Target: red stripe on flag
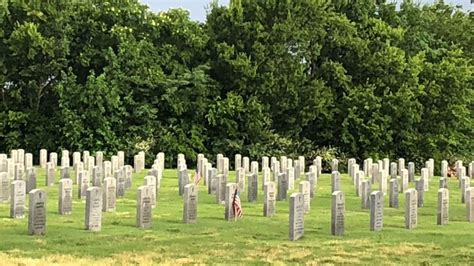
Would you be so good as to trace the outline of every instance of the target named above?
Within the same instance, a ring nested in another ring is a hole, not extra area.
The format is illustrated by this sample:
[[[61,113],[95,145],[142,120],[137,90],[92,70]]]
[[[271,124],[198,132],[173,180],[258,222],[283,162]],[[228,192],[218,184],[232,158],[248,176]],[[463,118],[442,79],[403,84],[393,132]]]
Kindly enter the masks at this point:
[[[243,216],[243,212],[239,195],[238,194],[238,189],[235,190],[235,191],[233,203],[234,215],[237,218],[242,218]]]

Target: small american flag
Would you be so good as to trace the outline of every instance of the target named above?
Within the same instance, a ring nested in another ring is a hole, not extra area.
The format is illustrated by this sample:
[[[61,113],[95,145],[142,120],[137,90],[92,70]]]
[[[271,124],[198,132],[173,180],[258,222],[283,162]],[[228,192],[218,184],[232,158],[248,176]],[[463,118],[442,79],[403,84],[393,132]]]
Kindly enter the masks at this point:
[[[244,217],[243,216],[243,212],[239,195],[238,187],[235,191],[234,198],[232,206],[234,211],[234,215],[235,219]]]
[[[196,171],[196,172],[193,179],[194,179],[194,184],[196,185],[200,182],[201,178],[201,174],[200,176],[199,172]]]

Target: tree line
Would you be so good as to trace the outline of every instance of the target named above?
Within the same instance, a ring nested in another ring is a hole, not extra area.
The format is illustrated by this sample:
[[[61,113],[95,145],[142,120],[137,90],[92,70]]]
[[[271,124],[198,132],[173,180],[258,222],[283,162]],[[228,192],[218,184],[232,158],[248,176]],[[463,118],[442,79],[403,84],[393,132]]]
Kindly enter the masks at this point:
[[[317,155],[361,158],[404,157],[420,166],[427,159],[467,159],[474,154],[474,48],[474,16],[467,11],[440,2],[430,5],[421,5],[406,1],[399,6],[385,1],[313,0],[286,1],[276,0],[231,0],[229,7],[210,3],[206,22],[193,21],[186,10],[177,9],[156,13],[136,0],[118,1],[30,1],[11,0],[0,3],[0,81],[2,85],[0,102],[0,151],[21,147],[33,152],[43,148],[53,151],[60,149],[102,151],[111,154],[123,149],[128,154],[143,150],[152,155],[164,150],[170,162],[180,152],[193,161],[198,151],[208,155],[223,153],[229,156],[239,153],[256,158],[266,155],[304,155],[310,158]]]

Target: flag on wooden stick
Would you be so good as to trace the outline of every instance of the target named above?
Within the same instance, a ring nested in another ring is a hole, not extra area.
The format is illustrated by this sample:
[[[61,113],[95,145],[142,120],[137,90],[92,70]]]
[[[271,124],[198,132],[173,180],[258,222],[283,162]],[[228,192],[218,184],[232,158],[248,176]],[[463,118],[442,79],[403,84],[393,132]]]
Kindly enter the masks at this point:
[[[241,204],[241,202],[239,194],[238,187],[235,191],[234,197],[232,205],[234,211],[234,215],[235,219],[244,217],[243,216],[243,212]]]
[[[196,171],[193,180],[194,178],[194,184],[197,185],[199,184],[197,183],[199,183],[201,179],[201,174],[200,176],[199,172]]]

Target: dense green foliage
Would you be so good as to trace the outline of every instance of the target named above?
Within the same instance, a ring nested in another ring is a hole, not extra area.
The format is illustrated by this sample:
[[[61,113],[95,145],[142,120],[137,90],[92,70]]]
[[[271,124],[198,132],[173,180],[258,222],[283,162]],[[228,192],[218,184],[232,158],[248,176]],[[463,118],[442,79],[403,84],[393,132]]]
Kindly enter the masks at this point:
[[[421,7],[406,0],[399,8],[384,1],[310,0],[292,1],[270,0],[233,0],[227,8],[212,3],[206,23],[191,22],[188,12],[182,10],[154,13],[134,0],[116,2],[98,1],[26,1],[9,0],[0,5],[0,80],[2,84],[0,102],[0,151],[21,147],[33,152],[39,149],[102,150],[109,154],[123,149],[129,154],[142,149],[154,154],[164,150],[170,159],[180,152],[193,159],[196,152],[211,154],[220,152],[230,156],[237,152],[254,157],[271,154],[301,154],[311,157],[321,147],[336,147],[340,156],[367,157],[404,157],[419,163],[430,157],[437,159],[460,159],[473,154],[474,120],[474,20],[466,11],[441,3]]]

